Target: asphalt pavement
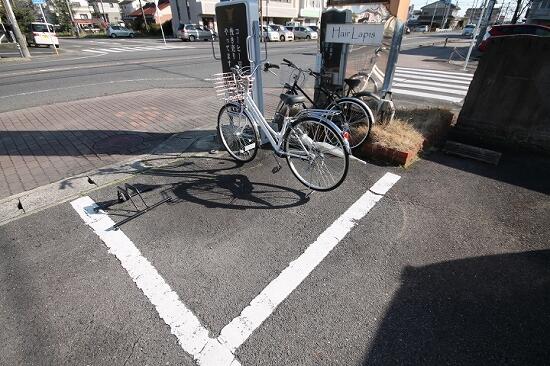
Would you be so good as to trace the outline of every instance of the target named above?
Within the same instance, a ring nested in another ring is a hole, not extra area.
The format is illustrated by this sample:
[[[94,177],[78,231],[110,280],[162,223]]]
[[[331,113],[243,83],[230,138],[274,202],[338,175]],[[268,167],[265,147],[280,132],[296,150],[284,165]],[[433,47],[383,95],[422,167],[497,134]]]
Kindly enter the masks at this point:
[[[208,42],[182,42],[178,40],[170,40],[165,47],[161,39],[63,39],[62,54],[58,56],[48,55],[34,58],[29,62],[13,61],[0,63],[0,112],[53,103],[155,88],[205,87],[211,85],[204,80],[220,70],[220,63],[213,58],[211,46]],[[442,71],[456,71],[458,67],[446,64],[444,60],[451,48],[442,46],[445,38],[458,36],[435,34],[431,35],[413,34],[404,39],[402,53],[416,51],[415,55],[406,55],[402,66],[431,70],[435,68]],[[307,67],[314,66],[317,42],[313,41],[268,43],[268,58],[273,62],[278,63],[285,57],[291,57],[296,64]],[[423,105],[436,103],[453,108],[458,105],[451,100],[425,98],[412,95],[396,94],[396,101]],[[272,85],[266,83],[266,87],[280,86],[280,80],[274,79]],[[434,81],[443,85],[448,81],[444,77]]]
[[[435,365],[546,365],[549,355],[550,279],[548,161],[505,156],[498,167],[435,153],[407,169],[352,163],[347,181],[333,193],[310,193],[291,174],[287,167],[274,174],[274,156],[262,150],[256,160],[241,167],[224,155],[192,155],[172,165],[152,169],[127,181],[145,191],[144,198],[150,205],[168,195],[172,200],[126,223],[115,233],[107,227],[132,213],[130,203],[118,204],[114,185],[100,189],[74,202],[64,203],[0,227],[0,267],[4,275],[0,284],[1,364],[111,365],[144,364],[211,365],[233,364],[252,365],[393,365],[412,364]],[[105,213],[93,211],[93,202],[105,208]],[[387,175],[401,177],[387,183]]]

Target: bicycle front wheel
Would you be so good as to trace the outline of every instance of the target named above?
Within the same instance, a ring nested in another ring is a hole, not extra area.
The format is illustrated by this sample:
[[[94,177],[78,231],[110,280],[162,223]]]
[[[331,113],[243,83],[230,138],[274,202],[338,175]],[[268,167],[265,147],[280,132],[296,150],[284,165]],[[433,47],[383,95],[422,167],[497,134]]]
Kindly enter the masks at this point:
[[[256,126],[246,112],[240,105],[232,103],[228,103],[221,108],[218,117],[217,127],[218,133],[225,148],[230,155],[239,162],[248,162],[254,159],[258,151],[260,138],[258,130]]]
[[[349,163],[349,155],[340,132],[328,124],[318,119],[311,117],[306,117],[293,122],[285,134],[283,143],[287,162],[292,172],[302,184],[314,190],[327,191],[337,188],[344,180],[347,174]]]
[[[350,135],[349,140],[350,147],[353,149],[359,147],[367,138],[370,133],[372,124],[370,116],[364,105],[361,104],[352,99],[344,99],[342,100],[338,100],[335,105],[330,108],[333,110],[339,110],[341,113],[334,122],[341,125],[342,130],[348,130]]]

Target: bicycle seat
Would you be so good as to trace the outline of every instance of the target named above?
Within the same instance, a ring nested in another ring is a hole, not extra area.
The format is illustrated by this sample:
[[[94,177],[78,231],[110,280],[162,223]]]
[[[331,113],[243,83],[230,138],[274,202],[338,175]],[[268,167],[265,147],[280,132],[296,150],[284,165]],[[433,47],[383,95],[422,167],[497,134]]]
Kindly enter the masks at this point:
[[[298,95],[285,94],[281,94],[280,97],[281,101],[286,105],[291,106],[297,104],[306,102],[306,98],[304,96]]]
[[[357,79],[351,79],[347,78],[349,79],[344,79],[344,82],[352,89],[353,89],[359,86],[361,82],[361,80]]]

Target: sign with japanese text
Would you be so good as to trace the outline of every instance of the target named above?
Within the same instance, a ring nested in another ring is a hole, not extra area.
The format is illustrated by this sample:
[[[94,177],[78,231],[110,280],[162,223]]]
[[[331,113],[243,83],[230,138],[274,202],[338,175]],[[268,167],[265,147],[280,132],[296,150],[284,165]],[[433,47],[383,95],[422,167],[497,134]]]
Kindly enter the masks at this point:
[[[380,45],[382,42],[384,31],[384,24],[358,23],[354,24],[327,24],[325,35],[325,42],[330,43],[357,44],[355,45]]]
[[[216,7],[216,14],[218,29],[219,42],[222,64],[222,68],[223,72],[229,72],[233,66],[237,65],[241,67],[249,67],[250,63],[248,58],[246,41],[249,34],[248,30],[247,11],[245,3],[237,3],[220,7]]]

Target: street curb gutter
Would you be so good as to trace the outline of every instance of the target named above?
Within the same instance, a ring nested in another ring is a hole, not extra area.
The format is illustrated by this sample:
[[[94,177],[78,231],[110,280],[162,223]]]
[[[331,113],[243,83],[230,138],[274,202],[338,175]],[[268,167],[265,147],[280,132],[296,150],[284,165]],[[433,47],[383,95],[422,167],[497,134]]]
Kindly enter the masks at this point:
[[[150,169],[166,166],[191,155],[196,156],[213,156],[210,151],[218,148],[215,131],[187,131],[182,133],[175,134],[159,145],[149,154],[141,155],[125,161],[116,163],[55,182],[21,193],[0,200],[0,226],[15,220],[71,200],[104,187],[122,182],[131,178],[138,174]],[[193,152],[188,151],[193,147]]]

